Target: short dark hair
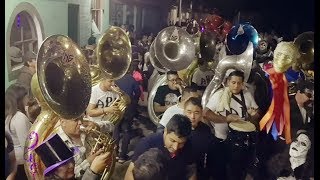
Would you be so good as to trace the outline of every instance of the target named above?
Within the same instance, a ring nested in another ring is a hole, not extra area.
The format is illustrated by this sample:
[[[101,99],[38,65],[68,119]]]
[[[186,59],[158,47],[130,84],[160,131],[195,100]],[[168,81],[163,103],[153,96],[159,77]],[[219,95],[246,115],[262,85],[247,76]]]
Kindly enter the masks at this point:
[[[314,84],[310,81],[301,79],[297,81],[297,85],[296,88],[298,92],[298,90],[302,93],[304,93],[306,89],[313,90],[314,90]]]
[[[179,137],[188,137],[191,133],[191,123],[188,117],[184,115],[179,114],[175,114],[169,121],[166,126],[166,130],[168,134],[169,133],[173,132]]]
[[[229,75],[227,79],[230,80],[232,76],[234,76],[241,77],[244,82],[244,73],[243,72],[239,70],[234,70],[236,71],[232,71]]]
[[[197,88],[193,86],[185,86],[187,87],[183,88],[182,92],[182,96],[186,93],[197,92]]]
[[[168,71],[167,73],[167,77],[169,75],[178,75],[177,71]]]
[[[167,171],[168,163],[169,158],[160,150],[157,148],[152,148],[140,155],[136,161],[134,163],[134,167],[132,172],[135,180],[151,180],[149,179],[156,180],[162,180],[166,179],[167,175]]]
[[[190,97],[185,103],[184,106],[185,108],[188,104],[192,104],[201,108],[202,109],[203,108],[201,103],[201,99],[199,98],[194,97]]]

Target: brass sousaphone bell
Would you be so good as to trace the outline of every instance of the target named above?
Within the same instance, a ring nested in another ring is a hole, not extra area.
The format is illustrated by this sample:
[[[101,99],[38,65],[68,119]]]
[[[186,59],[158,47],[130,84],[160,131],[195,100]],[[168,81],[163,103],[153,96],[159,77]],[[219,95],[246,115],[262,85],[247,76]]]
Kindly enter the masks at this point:
[[[60,118],[73,119],[80,117],[85,111],[90,100],[91,88],[91,82],[89,66],[85,57],[76,43],[66,36],[60,35],[54,35],[45,39],[40,48],[37,58],[37,66],[36,73],[33,77],[31,83],[31,90],[41,106],[41,112],[29,131],[29,135],[26,141],[25,156],[26,161],[24,165],[28,179],[44,179],[43,174],[45,167],[40,158],[33,150],[52,134],[55,126]]]

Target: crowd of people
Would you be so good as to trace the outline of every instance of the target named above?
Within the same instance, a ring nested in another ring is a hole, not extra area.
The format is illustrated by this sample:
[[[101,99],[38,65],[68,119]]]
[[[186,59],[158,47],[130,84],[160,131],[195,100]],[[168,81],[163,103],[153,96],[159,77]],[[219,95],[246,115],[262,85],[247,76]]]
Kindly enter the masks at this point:
[[[148,101],[147,97],[149,80],[151,76],[156,70],[152,65],[148,56],[150,46],[155,37],[153,33],[145,34],[139,39],[131,29],[128,33],[132,47],[132,61],[129,69],[123,77],[117,80],[105,78],[92,88],[91,98],[87,108],[83,115],[76,119],[60,119],[56,135],[47,139],[34,150],[47,168],[44,175],[46,179],[97,179],[103,172],[106,166],[112,162],[111,153],[100,150],[92,151],[88,148],[84,131],[94,129],[106,134],[112,134],[116,145],[115,152],[119,163],[130,161],[124,180],[204,179],[236,179],[274,179],[288,177],[294,177],[298,179],[310,179],[314,177],[313,170],[313,116],[314,110],[313,106],[314,86],[305,71],[300,71],[301,76],[294,81],[295,85],[290,95],[291,135],[295,139],[291,144],[287,144],[281,134],[274,135],[260,130],[259,122],[266,113],[271,102],[272,96],[270,92],[271,85],[266,70],[272,66],[274,57],[284,60],[295,58],[288,55],[282,56],[283,52],[276,54],[275,49],[282,39],[267,33],[260,36],[259,45],[255,51],[253,65],[248,82],[245,82],[245,76],[242,71],[234,69],[227,72],[225,76],[223,85],[208,99],[208,103],[203,107],[201,100],[203,92],[214,76],[214,69],[210,68],[209,63],[202,58],[198,58],[198,67],[191,78],[191,84],[182,83],[177,71],[166,71],[166,84],[158,87],[153,103],[154,111],[160,118],[156,131],[143,139],[135,146],[133,156],[128,157],[128,148],[132,135],[133,122],[141,113],[141,101]],[[28,179],[23,165],[26,160],[24,156],[25,144],[30,129],[40,113],[41,107],[31,92],[31,78],[35,74],[36,60],[36,54],[29,52],[24,55],[24,65],[15,84],[10,85],[5,94],[6,166],[6,179]],[[120,97],[119,90],[130,96],[130,101],[122,118],[116,126],[103,119],[106,114],[119,113],[119,109],[112,104]],[[88,45],[82,48],[89,64],[96,64],[96,40],[93,36],[89,38]],[[241,127],[236,127],[234,122],[243,122]],[[220,50],[221,43],[216,48]],[[83,125],[85,130],[80,130]],[[287,78],[292,74],[286,74]],[[250,122],[251,126],[245,123]]]

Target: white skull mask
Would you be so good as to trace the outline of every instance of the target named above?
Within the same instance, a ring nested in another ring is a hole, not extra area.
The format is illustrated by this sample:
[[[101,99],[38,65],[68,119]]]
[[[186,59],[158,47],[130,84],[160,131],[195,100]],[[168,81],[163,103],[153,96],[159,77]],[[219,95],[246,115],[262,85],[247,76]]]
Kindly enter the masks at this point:
[[[304,134],[300,134],[295,141],[292,142],[290,146],[289,155],[292,157],[306,157],[307,154],[311,146],[311,142],[308,136]]]

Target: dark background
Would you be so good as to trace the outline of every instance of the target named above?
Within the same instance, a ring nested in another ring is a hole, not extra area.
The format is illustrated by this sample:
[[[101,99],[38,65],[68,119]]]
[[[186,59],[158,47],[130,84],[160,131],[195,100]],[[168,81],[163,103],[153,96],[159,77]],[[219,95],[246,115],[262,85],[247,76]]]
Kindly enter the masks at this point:
[[[260,32],[269,32],[273,30],[280,35],[289,40],[301,33],[307,31],[314,31],[315,14],[314,13],[315,8],[315,4],[314,0],[265,0],[263,1],[259,0],[253,1],[255,0],[192,0],[193,4],[195,8],[201,4],[202,5],[210,10],[217,8],[220,14],[223,18],[228,19],[232,21],[239,11],[241,15],[241,21],[245,21],[254,19],[252,25]],[[182,0],[188,4],[191,0]]]

